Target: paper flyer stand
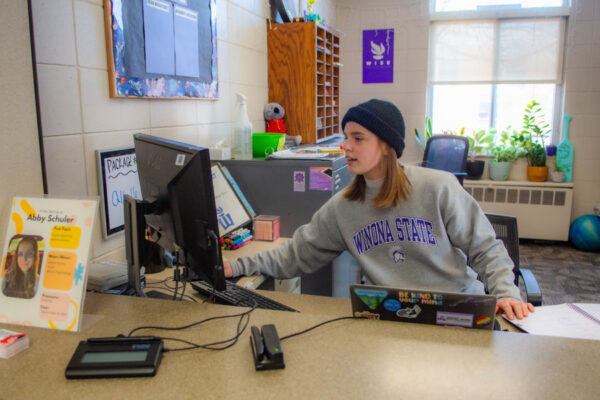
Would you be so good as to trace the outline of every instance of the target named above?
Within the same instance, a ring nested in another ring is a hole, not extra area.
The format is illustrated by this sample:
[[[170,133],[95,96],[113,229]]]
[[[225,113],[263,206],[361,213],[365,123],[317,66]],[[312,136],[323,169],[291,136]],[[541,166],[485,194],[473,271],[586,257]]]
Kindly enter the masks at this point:
[[[11,217],[7,229],[6,242],[2,248],[2,257],[0,279],[0,322],[70,331],[80,330],[88,267],[89,252],[97,205],[97,199],[86,200],[14,197],[12,204]]]

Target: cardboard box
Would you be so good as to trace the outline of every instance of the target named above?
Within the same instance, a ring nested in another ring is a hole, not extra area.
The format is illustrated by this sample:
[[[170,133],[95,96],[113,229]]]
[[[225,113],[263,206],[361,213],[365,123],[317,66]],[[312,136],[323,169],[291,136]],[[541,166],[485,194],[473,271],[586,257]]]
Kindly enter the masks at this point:
[[[256,240],[273,241],[279,238],[279,216],[265,215],[259,215],[255,217],[253,224],[254,224],[254,239]]]

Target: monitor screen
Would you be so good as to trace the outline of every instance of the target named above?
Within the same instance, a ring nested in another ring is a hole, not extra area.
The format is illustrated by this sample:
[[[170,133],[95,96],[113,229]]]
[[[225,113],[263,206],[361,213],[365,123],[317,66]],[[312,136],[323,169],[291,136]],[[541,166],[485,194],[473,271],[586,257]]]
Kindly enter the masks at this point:
[[[135,134],[134,139],[142,198],[147,205],[143,214],[150,238],[167,251],[181,255],[187,268],[185,276],[190,280],[201,279],[210,282],[216,290],[225,290],[225,284],[219,240],[219,232],[212,179],[210,158],[208,149],[144,134]]]

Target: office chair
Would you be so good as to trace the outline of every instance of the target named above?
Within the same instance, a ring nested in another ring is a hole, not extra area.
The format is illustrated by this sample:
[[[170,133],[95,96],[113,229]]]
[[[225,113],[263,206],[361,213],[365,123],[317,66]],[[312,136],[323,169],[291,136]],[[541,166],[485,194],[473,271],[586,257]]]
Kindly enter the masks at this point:
[[[527,298],[526,301],[531,303],[535,306],[540,306],[542,303],[542,296],[540,288],[532,272],[528,269],[520,268],[519,259],[519,242],[518,235],[517,218],[513,216],[493,213],[484,213],[492,225],[496,234],[497,239],[502,240],[508,253],[514,264],[513,272],[515,276],[515,284],[518,288],[519,279],[522,279],[524,284]]]
[[[453,173],[457,178],[462,186],[463,180],[466,175],[466,169],[467,155],[469,146],[469,142],[467,138],[462,136],[448,135],[435,135],[428,139],[423,158],[422,166],[435,169],[444,170]]]

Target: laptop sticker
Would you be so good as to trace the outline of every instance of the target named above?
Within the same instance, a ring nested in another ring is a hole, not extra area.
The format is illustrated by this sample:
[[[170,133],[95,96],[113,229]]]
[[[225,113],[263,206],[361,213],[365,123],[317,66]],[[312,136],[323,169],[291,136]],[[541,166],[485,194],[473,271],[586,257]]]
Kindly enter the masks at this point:
[[[398,301],[394,299],[388,299],[384,301],[383,305],[385,309],[389,311],[394,312],[398,311],[401,307],[401,303]]]
[[[419,304],[440,305],[444,304],[442,294],[421,292],[399,291],[398,296],[399,301],[405,303]]]
[[[485,326],[489,325],[492,321],[490,317],[484,316],[483,316],[476,319],[476,325],[481,326]]]
[[[376,313],[371,313],[367,311],[358,312],[358,311],[354,313],[354,317],[357,318],[364,318],[368,319],[379,320],[380,318],[380,314]]]
[[[400,318],[405,318],[414,319],[418,317],[421,312],[421,308],[416,304],[411,308],[407,308],[401,309],[396,312],[396,315]]]
[[[452,312],[438,311],[436,315],[436,324],[442,325],[446,325],[466,327],[473,327],[473,315],[471,314],[454,313]]]
[[[360,299],[372,310],[374,310],[383,302],[387,295],[387,292],[383,290],[358,289],[355,289],[355,292]]]

